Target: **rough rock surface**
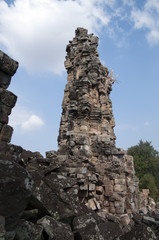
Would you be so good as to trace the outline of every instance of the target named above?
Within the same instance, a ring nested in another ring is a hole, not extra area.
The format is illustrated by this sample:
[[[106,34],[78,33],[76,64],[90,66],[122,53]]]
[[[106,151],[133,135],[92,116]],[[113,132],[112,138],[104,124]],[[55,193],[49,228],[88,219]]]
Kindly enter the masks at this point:
[[[11,161],[4,159],[5,160],[0,160],[0,215],[4,217],[5,221],[5,228],[7,232],[14,231],[17,224],[22,214],[28,203],[28,200],[31,195],[31,192],[33,184],[31,177],[26,170],[19,165]]]
[[[20,220],[18,226],[17,224],[15,239],[18,240],[29,240],[27,239],[34,240],[40,240],[42,239],[42,235],[43,227],[39,225],[35,224],[34,223],[23,220]]]
[[[109,221],[105,221],[98,223],[99,220],[95,218],[92,214],[88,213],[89,214],[84,214],[74,218],[73,223],[73,227],[75,235],[75,239],[81,239],[85,240],[90,239],[100,239],[102,240],[107,239],[111,240],[116,238],[117,236],[122,235],[122,232],[120,228],[118,223],[113,222]]]
[[[108,69],[100,63],[97,51],[98,39],[84,29],[78,27],[75,38],[67,45],[67,55],[65,64],[68,74],[68,82],[66,86],[63,104],[63,110],[59,134],[59,150],[46,152],[46,159],[38,152],[25,151],[22,147],[10,144],[13,129],[8,124],[8,117],[16,102],[17,97],[6,89],[9,85],[12,75],[17,71],[18,63],[0,51],[0,240],[61,240],[65,239],[84,240],[90,240],[159,239],[159,210],[156,210],[154,201],[148,198],[146,189],[138,196],[137,191],[138,181],[135,176],[132,156],[126,156],[126,151],[116,148],[113,128],[115,124],[113,119],[112,106],[109,94],[114,81],[112,75],[108,73]]]
[[[141,224],[136,226],[131,230],[131,231],[127,233],[122,236],[117,238],[117,240],[140,240],[138,239],[143,240],[150,240],[157,239],[157,238],[153,230],[149,227],[144,225],[145,224]]]
[[[50,238],[50,239],[63,240],[74,240],[74,236],[73,234],[70,226],[61,222],[59,222],[55,220],[49,216],[46,216],[36,222],[42,225],[44,229]]]

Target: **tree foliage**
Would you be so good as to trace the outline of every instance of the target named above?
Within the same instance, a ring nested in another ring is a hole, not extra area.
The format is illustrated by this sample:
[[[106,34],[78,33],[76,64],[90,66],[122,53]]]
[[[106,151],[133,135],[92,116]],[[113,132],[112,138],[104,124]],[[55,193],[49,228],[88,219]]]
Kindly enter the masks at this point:
[[[129,148],[128,150],[128,154],[133,156],[134,158],[134,163],[136,174],[139,179],[140,183],[139,185],[140,189],[143,189],[148,188],[150,191],[150,196],[156,199],[159,191],[159,152],[155,150],[153,146],[152,147],[151,142],[145,141],[147,142],[142,142],[144,141],[140,140],[139,144]]]

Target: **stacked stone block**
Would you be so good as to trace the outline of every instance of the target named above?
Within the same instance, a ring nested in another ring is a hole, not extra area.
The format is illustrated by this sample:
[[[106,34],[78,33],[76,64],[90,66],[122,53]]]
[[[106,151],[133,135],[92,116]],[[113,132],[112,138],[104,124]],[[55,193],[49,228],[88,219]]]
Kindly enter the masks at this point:
[[[115,125],[112,109],[112,104],[109,95],[112,89],[112,85],[115,81],[109,73],[108,69],[101,64],[97,50],[98,42],[98,38],[92,34],[88,34],[87,30],[82,28],[78,28],[72,41],[70,41],[66,48],[67,54],[65,64],[68,76],[62,106],[63,110],[61,120],[58,141],[59,145],[58,156],[59,161],[62,165],[62,174],[70,177],[76,179],[76,183],[68,191],[76,196],[90,208],[98,212],[115,214],[117,215],[130,214],[137,209],[137,203],[138,181],[135,176],[133,158],[127,155],[125,151],[116,148],[115,143],[116,138],[113,129]]]
[[[9,119],[8,117],[11,113],[12,108],[14,107],[17,99],[17,96],[15,95],[11,92],[7,90],[8,87],[10,83],[12,77],[15,73],[18,67],[18,62],[15,61],[7,55],[1,51],[0,52],[0,141],[2,141],[8,143],[10,142],[13,130],[13,128],[7,124]]]
[[[59,137],[59,150],[61,150],[64,145],[67,145],[69,149],[68,151],[79,154],[79,151],[83,152],[87,155],[96,157],[106,152],[108,153],[116,151],[115,144],[115,137],[113,129],[115,124],[112,112],[112,104],[109,95],[114,79],[108,76],[108,69],[101,64],[99,59],[97,50],[98,42],[98,38],[92,35],[93,34],[88,35],[87,30],[78,28],[76,31],[76,37],[67,46],[67,55],[65,65],[68,75],[68,82],[65,89],[65,93],[63,103],[63,116],[61,122]]]

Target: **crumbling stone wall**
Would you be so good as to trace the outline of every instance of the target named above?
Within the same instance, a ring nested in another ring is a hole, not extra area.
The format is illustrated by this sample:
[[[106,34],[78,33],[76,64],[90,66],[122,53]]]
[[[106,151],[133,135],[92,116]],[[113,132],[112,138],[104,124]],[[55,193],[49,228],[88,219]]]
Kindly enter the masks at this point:
[[[109,75],[108,69],[101,64],[97,50],[98,42],[98,38],[92,34],[88,34],[87,30],[82,28],[78,28],[75,33],[75,37],[68,44],[66,49],[67,53],[65,64],[68,76],[62,106],[63,110],[61,120],[58,141],[59,147],[58,154],[58,158],[63,167],[63,174],[76,179],[76,184],[69,189],[68,191],[75,195],[91,209],[104,213],[108,213],[120,215],[125,214],[130,214],[137,209],[137,203],[138,181],[135,176],[133,158],[127,155],[123,150],[116,148],[115,143],[116,138],[113,129],[115,125],[112,109],[112,104],[109,95],[112,89],[112,85],[114,81],[113,77]]]
[[[157,208],[157,206],[153,198],[149,197],[150,190],[148,189],[142,189],[142,191],[138,193],[138,208],[140,211],[141,212],[145,214],[146,214],[149,212],[155,211],[154,212],[158,211]]]
[[[12,77],[15,73],[18,67],[18,62],[15,61],[1,51],[0,52],[0,141],[8,143],[11,141],[12,131],[13,133],[13,129],[12,127],[8,125],[8,117],[11,113],[12,108],[14,107],[17,99],[17,96],[15,95],[11,92],[7,90],[8,87],[10,83]]]

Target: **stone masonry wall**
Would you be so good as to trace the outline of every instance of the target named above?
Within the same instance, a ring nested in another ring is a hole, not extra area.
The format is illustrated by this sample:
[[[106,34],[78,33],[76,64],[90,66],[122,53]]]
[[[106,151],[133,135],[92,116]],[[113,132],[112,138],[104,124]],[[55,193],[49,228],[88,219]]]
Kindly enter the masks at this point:
[[[63,110],[61,120],[58,140],[59,146],[58,155],[59,163],[63,166],[62,170],[63,174],[69,176],[75,180],[74,185],[69,187],[68,191],[76,196],[90,208],[103,214],[108,213],[119,215],[132,214],[137,208],[137,203],[138,181],[135,175],[133,162],[133,158],[127,155],[123,150],[116,148],[115,143],[116,138],[113,129],[115,125],[112,109],[112,104],[109,95],[112,89],[112,85],[114,81],[113,77],[109,75],[108,69],[101,64],[97,50],[98,42],[98,38],[92,34],[88,34],[87,30],[82,28],[78,28],[75,33],[75,37],[69,43],[66,48],[67,54],[65,64],[68,76],[62,106]]]
[[[12,77],[15,73],[18,67],[18,62],[15,61],[1,51],[0,52],[0,141],[8,143],[10,142],[13,130],[13,128],[12,127],[8,125],[8,117],[11,113],[12,108],[14,107],[17,99],[17,96],[15,95],[11,92],[7,90],[8,87],[10,83]]]

